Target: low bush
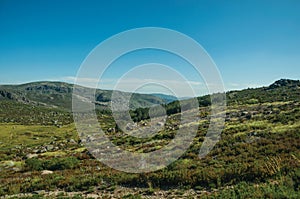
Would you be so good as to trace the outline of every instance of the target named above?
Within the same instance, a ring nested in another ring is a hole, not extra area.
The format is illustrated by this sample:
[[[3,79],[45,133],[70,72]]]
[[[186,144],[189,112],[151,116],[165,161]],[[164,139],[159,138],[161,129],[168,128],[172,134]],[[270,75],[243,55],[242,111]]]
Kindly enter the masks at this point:
[[[25,167],[29,170],[33,170],[37,171],[44,170],[59,170],[72,169],[78,166],[80,162],[77,158],[73,157],[65,157],[61,158],[54,158],[46,160],[44,160],[36,158],[27,159],[25,162]]]

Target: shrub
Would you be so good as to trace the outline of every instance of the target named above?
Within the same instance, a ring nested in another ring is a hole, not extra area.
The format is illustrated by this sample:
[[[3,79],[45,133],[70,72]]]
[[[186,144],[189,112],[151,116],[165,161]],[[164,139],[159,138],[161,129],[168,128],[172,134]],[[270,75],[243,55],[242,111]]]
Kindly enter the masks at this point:
[[[25,162],[26,168],[30,170],[34,170],[38,171],[43,170],[43,164],[42,160],[41,160],[37,158],[30,158],[32,159],[27,159]]]
[[[74,168],[78,166],[80,161],[77,158],[73,157],[68,157],[64,158],[54,158],[50,160],[47,160],[44,164],[45,169],[54,170],[61,170],[70,169]]]
[[[66,157],[62,158],[55,158],[47,160],[43,160],[36,158],[27,159],[25,162],[26,168],[30,170],[34,170],[38,171],[43,170],[59,170],[72,169],[78,166],[80,162],[77,158],[73,157]]]

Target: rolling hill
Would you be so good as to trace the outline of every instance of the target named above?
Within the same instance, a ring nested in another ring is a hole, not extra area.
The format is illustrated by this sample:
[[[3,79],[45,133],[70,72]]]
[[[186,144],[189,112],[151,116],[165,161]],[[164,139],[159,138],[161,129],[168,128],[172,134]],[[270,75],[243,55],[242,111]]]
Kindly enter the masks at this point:
[[[57,108],[70,111],[71,110],[72,98],[73,85],[68,83],[60,82],[52,82],[46,81],[44,82],[34,82],[25,84],[17,85],[0,85],[0,100],[16,101],[17,102],[31,105],[35,105],[54,108]],[[133,93],[131,97],[130,108],[149,107],[156,104],[161,104],[166,103],[170,101],[170,96],[164,97],[166,95],[159,95],[143,94]],[[99,108],[107,108],[109,105],[112,93],[112,90],[103,90],[97,89],[95,97],[95,104],[97,104]],[[118,91],[123,95],[131,95],[131,93]]]
[[[18,86],[1,86],[0,115],[0,197],[21,198],[91,198],[127,198],[299,198],[300,182],[300,130],[300,81],[294,80],[281,79],[266,87],[227,92],[227,105],[225,125],[219,141],[211,151],[203,158],[199,158],[198,154],[209,126],[210,104],[209,96],[198,97],[200,121],[180,126],[179,101],[175,101],[165,105],[169,116],[156,134],[145,138],[140,138],[128,135],[118,128],[113,117],[109,112],[98,112],[98,119],[102,129],[112,143],[127,151],[139,153],[148,153],[161,149],[173,140],[179,128],[188,128],[192,125],[199,124],[197,133],[187,151],[177,160],[164,169],[153,172],[134,174],[122,172],[111,168],[96,160],[94,156],[86,148],[83,141],[84,137],[78,133],[72,119],[72,115],[66,108],[63,110],[58,107],[66,107],[64,103],[58,104],[49,103],[47,96],[56,99],[63,99],[51,94],[55,93],[59,96],[67,96],[70,91],[66,83],[53,83],[51,89],[48,82],[46,87],[39,82]],[[149,127],[152,121],[135,115],[137,119],[137,126]],[[148,112],[148,108],[138,108],[134,114]],[[102,102],[110,100],[102,95],[98,100]],[[99,140],[96,144],[105,144],[106,141]],[[180,102],[189,104],[189,99]]]

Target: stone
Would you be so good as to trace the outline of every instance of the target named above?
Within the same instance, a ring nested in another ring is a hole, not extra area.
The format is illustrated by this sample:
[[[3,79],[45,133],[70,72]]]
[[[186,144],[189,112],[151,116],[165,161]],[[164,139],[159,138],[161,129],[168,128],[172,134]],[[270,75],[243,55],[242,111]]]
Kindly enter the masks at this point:
[[[76,144],[78,143],[73,139],[71,139],[70,138],[69,143]]]
[[[39,150],[37,149],[32,150],[33,153],[38,153]]]
[[[108,128],[107,132],[108,131],[109,132],[113,132],[114,133],[115,132],[115,128]]]
[[[41,175],[44,175],[53,174],[53,171],[49,170],[43,170],[42,172],[41,170]]]
[[[243,111],[241,114],[241,116],[244,116],[248,114],[248,112],[247,111]]]
[[[6,165],[4,166],[11,167],[15,166],[15,163],[12,161],[8,161],[4,164]]]
[[[89,135],[86,140],[86,142],[91,142],[95,140],[95,138]]]
[[[39,190],[32,192],[34,194],[41,195],[45,194],[45,190]]]
[[[52,145],[47,145],[46,148],[47,151],[53,150],[54,146]]]
[[[89,198],[99,198],[100,196],[100,195],[89,193],[91,194],[87,194],[86,197]]]
[[[162,122],[158,122],[157,125],[160,126],[164,126],[164,123]]]
[[[126,124],[126,130],[130,130],[130,131],[135,129],[136,127],[137,129],[137,124],[135,123],[130,123]]]
[[[17,167],[13,167],[12,170],[16,172],[22,171],[21,170],[21,169]]]
[[[100,149],[96,149],[91,152],[94,154],[100,153]]]
[[[39,153],[43,153],[47,152],[47,149],[43,147],[44,148],[42,148],[38,151]]]
[[[38,154],[27,154],[26,157],[28,159],[35,158],[33,157],[38,157]]]

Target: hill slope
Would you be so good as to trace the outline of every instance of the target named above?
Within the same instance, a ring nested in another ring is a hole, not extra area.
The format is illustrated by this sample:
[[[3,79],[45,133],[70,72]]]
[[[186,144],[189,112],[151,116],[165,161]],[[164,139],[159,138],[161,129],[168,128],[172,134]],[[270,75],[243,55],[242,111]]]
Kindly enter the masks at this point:
[[[62,125],[72,123],[72,114],[70,113],[72,92],[72,85],[70,84],[58,82],[38,82],[28,84],[13,86],[0,86],[0,122],[9,122],[25,124]],[[251,105],[276,102],[300,102],[300,80],[287,80],[283,79],[275,82],[269,86],[252,89],[246,89],[239,91],[231,91],[226,93],[227,101],[227,106]],[[157,97],[153,97],[152,95],[138,94],[133,94],[131,102],[133,108],[140,107],[150,106],[154,104],[165,104],[165,101]],[[107,111],[110,100],[111,91],[97,90],[96,99],[99,108],[103,108]],[[166,110],[168,115],[176,114],[181,111],[180,105],[185,105],[189,103],[189,100],[183,100],[181,101],[174,101],[165,105]],[[134,121],[149,119],[148,108],[139,108],[139,109],[131,111],[131,115]],[[210,95],[198,97],[200,107],[208,107],[210,104]]]
[[[179,128],[189,128],[193,125],[199,125],[195,137],[186,152],[177,160],[162,170],[154,172],[135,174],[124,173],[109,167],[94,159],[90,152],[97,153],[97,150],[89,151],[84,147],[84,135],[79,136],[72,120],[70,112],[63,111],[59,109],[33,105],[15,101],[11,94],[5,94],[5,100],[0,101],[0,157],[0,197],[8,197],[15,198],[24,196],[19,193],[27,193],[28,198],[53,198],[77,194],[85,198],[90,198],[87,194],[91,193],[98,198],[248,198],[300,198],[300,107],[300,96],[299,81],[291,80],[279,80],[267,87],[227,92],[228,101],[224,128],[219,141],[205,157],[199,159],[198,154],[209,126],[210,115],[209,96],[198,97],[200,104],[199,113],[200,119],[197,123],[192,122],[187,125],[180,125],[180,114],[170,114],[158,132],[153,136],[145,138],[138,138],[122,132],[116,125],[112,116],[108,114],[99,114],[98,119],[102,129],[112,143],[129,152],[146,153],[156,151],[165,147],[173,140]],[[177,101],[167,105],[168,110],[176,110]],[[138,122],[138,126],[150,126],[151,120]],[[96,146],[105,144],[106,139],[97,141]],[[91,140],[96,139],[95,135],[91,135]],[[182,103],[188,103],[187,99]]]
[[[73,85],[68,83],[60,82],[35,82],[19,85],[0,85],[0,100],[4,100],[15,101],[27,104],[58,108],[66,110],[71,110],[72,98]],[[149,107],[156,104],[163,104],[169,101],[164,99],[158,96],[143,94],[138,94],[134,93],[131,97],[131,108],[145,107]],[[112,92],[111,90],[104,90],[96,89],[95,103],[100,107],[104,108],[108,107],[111,98]],[[125,95],[129,95],[132,93],[120,92]]]
[[[227,106],[240,105],[250,105],[267,103],[278,102],[286,102],[290,101],[299,102],[300,100],[300,81],[298,80],[281,79],[266,87],[255,88],[251,88],[238,91],[230,91],[226,93],[226,100]],[[185,99],[187,100],[174,101],[166,105],[166,110],[168,115],[179,113],[181,110],[181,106],[187,107],[191,101],[191,99]],[[149,118],[148,112],[148,108],[143,108],[135,111],[134,115],[134,120],[141,120]],[[200,107],[207,107],[211,105],[211,99],[210,95],[206,95],[197,98]]]

